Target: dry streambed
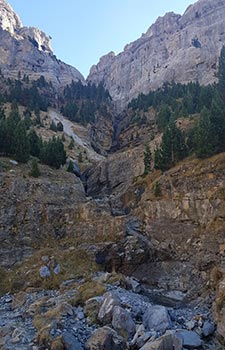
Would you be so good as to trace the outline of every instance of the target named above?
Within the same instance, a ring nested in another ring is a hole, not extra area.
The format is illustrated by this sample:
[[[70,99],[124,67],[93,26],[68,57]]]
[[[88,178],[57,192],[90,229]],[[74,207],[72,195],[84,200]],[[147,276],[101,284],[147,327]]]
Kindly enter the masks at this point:
[[[97,350],[121,350],[130,349],[153,350],[158,349],[163,350],[204,349],[220,349],[215,344],[215,325],[212,321],[210,313],[206,303],[202,306],[193,304],[189,305],[181,304],[173,307],[160,305],[160,297],[157,304],[153,304],[148,297],[142,294],[143,290],[141,285],[136,280],[112,273],[100,273],[87,280],[73,280],[64,282],[58,291],[48,291],[32,289],[12,295],[8,294],[0,297],[0,349],[5,350],[42,350],[46,349],[57,350],[80,350],[84,349]]]

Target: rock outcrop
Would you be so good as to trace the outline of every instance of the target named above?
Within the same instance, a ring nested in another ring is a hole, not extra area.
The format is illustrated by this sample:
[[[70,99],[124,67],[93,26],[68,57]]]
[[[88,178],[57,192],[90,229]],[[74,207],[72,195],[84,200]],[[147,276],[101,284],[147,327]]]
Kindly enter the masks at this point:
[[[10,5],[5,0],[1,0],[0,5],[0,66],[2,74],[7,77],[13,78],[17,78],[19,71],[21,75],[28,75],[31,80],[38,79],[42,74],[46,79],[47,81],[51,81],[56,86],[69,84],[72,80],[76,81],[80,80],[84,83],[84,79],[80,72],[74,68],[58,60],[53,53],[50,44],[50,37],[40,30],[32,27],[23,27],[21,21]]]
[[[188,7],[183,16],[172,13],[168,13],[163,17],[159,17],[157,20],[142,37],[125,47],[123,52],[117,55],[112,52],[101,58],[98,64],[91,68],[88,80],[97,83],[103,81],[106,87],[119,108],[125,107],[128,102],[142,92],[145,93],[152,89],[156,89],[161,86],[167,81],[169,82],[174,81],[182,83],[186,83],[192,81],[199,81],[200,84],[206,85],[215,81],[219,54],[222,46],[225,42],[225,23],[224,19],[225,11],[225,3],[221,0],[199,0],[195,4]]]

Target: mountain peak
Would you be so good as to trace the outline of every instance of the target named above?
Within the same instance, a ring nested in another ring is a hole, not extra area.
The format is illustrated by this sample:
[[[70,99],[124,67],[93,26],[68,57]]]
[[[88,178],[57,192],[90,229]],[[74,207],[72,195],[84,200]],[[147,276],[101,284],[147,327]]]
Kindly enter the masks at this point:
[[[84,83],[84,79],[81,73],[73,67],[66,64],[57,59],[51,48],[50,41],[51,38],[38,28],[30,27],[24,27],[19,17],[8,3],[4,0],[0,0],[0,68],[4,76],[12,78],[17,78],[19,72],[23,75],[28,75],[33,80],[37,80],[42,74],[47,81],[51,81],[56,87],[69,84],[72,80],[76,81],[80,80]]]
[[[0,27],[4,30],[8,31],[9,33],[13,34],[17,31],[22,27],[22,23],[19,17],[15,12],[11,6],[4,0],[0,0]]]
[[[97,84],[102,80],[119,109],[123,109],[130,101],[141,93],[147,93],[160,87],[166,82],[174,82],[186,83],[193,81],[198,81],[201,85],[205,85],[215,82],[219,56],[222,47],[225,43],[225,0],[199,0],[194,4],[189,6],[182,16],[171,12],[167,13],[163,17],[159,17],[141,37],[135,41],[125,46],[124,51],[108,60],[102,60],[90,70],[88,80]]]

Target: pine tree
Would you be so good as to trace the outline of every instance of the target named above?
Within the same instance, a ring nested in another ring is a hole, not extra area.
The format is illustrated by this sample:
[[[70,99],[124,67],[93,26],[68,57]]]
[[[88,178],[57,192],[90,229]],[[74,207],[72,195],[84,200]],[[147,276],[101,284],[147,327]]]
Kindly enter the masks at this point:
[[[37,159],[35,158],[33,158],[32,161],[31,166],[31,170],[29,174],[30,176],[35,177],[39,177],[40,175],[40,171],[38,165]]]
[[[175,165],[175,163],[187,156],[187,149],[185,141],[184,135],[180,129],[176,126],[175,122],[171,122],[167,127],[163,135],[161,144],[160,149],[155,150],[155,168],[164,171]]]
[[[204,107],[201,112],[199,122],[196,128],[195,133],[195,143],[196,153],[197,157],[201,158],[205,158],[213,154],[213,148],[211,134],[210,112]]]
[[[37,134],[34,129],[33,129],[29,132],[28,137],[30,148],[30,154],[35,157],[39,157],[41,149],[42,141],[40,137]]]
[[[221,50],[220,56],[219,59],[218,79],[218,90],[221,98],[223,102],[224,105],[225,103],[225,46],[223,46]]]
[[[224,107],[220,98],[216,97],[218,98],[213,98],[211,105],[209,119],[210,117],[210,129],[211,127],[210,133],[210,137],[212,148],[212,152],[215,153],[221,152],[225,150],[225,116]]]
[[[151,151],[149,145],[147,145],[145,146],[144,159],[144,175],[146,175],[150,172],[151,168],[151,159],[152,161]]]
[[[160,169],[161,171],[162,167],[162,157],[161,150],[160,148],[156,148],[154,154],[154,168],[156,169]]]
[[[74,172],[74,168],[73,163],[70,159],[67,169],[68,172],[73,173]]]
[[[57,131],[63,132],[64,127],[63,126],[62,122],[58,122],[57,125]]]
[[[20,121],[17,126],[16,130],[15,131],[15,140],[14,138],[15,146],[15,154],[16,160],[22,163],[26,163],[29,159],[30,152],[29,141],[26,133],[26,129],[25,125],[23,121]]]
[[[64,149],[64,146],[60,138],[57,138],[53,137],[52,139],[47,142],[44,142],[41,150],[40,157],[41,161],[45,164],[49,165],[57,169],[61,167],[60,166],[65,164],[66,162],[66,153]]]
[[[68,147],[71,151],[74,147],[74,140],[71,136],[71,140],[69,145]]]
[[[171,116],[171,112],[169,106],[166,104],[161,107],[156,117],[156,122],[159,129],[160,130],[164,130],[165,128],[168,124],[170,120]]]
[[[5,123],[5,128],[4,147],[4,153],[7,155],[11,155],[15,154],[16,146],[17,148],[15,141],[15,135],[17,127],[20,121],[20,116],[17,108],[16,107],[11,110],[11,111],[8,118],[6,118]]]
[[[156,197],[160,197],[162,194],[160,183],[157,181],[154,188],[154,194]]]

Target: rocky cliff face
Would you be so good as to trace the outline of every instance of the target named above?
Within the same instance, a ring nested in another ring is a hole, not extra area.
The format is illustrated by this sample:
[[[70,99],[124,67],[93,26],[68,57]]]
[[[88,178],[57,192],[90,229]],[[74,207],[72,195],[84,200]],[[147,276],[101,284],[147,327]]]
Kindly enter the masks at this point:
[[[193,5],[189,6],[183,16],[172,13],[168,13],[163,17],[159,17],[156,21],[141,38],[130,44],[125,47],[123,52],[117,55],[112,52],[100,59],[99,63],[91,68],[88,80],[97,83],[103,81],[106,87],[109,91],[113,99],[120,108],[124,107],[131,99],[135,97],[141,92],[145,93],[152,89],[156,89],[162,85],[165,81],[174,81],[184,83],[191,81],[198,81],[204,85],[212,83],[216,80],[216,72],[219,54],[222,46],[225,42],[225,3],[221,0],[199,0]]]
[[[69,84],[73,80],[75,81],[80,80],[84,83],[84,79],[80,72],[74,68],[58,60],[53,53],[50,44],[50,38],[43,32],[36,28],[30,27],[23,27],[21,21],[17,15],[6,1],[0,0],[0,7],[0,67],[2,72],[6,77],[17,78],[19,70],[22,76],[25,74],[29,76],[31,80],[37,79],[42,75],[56,86]]]

